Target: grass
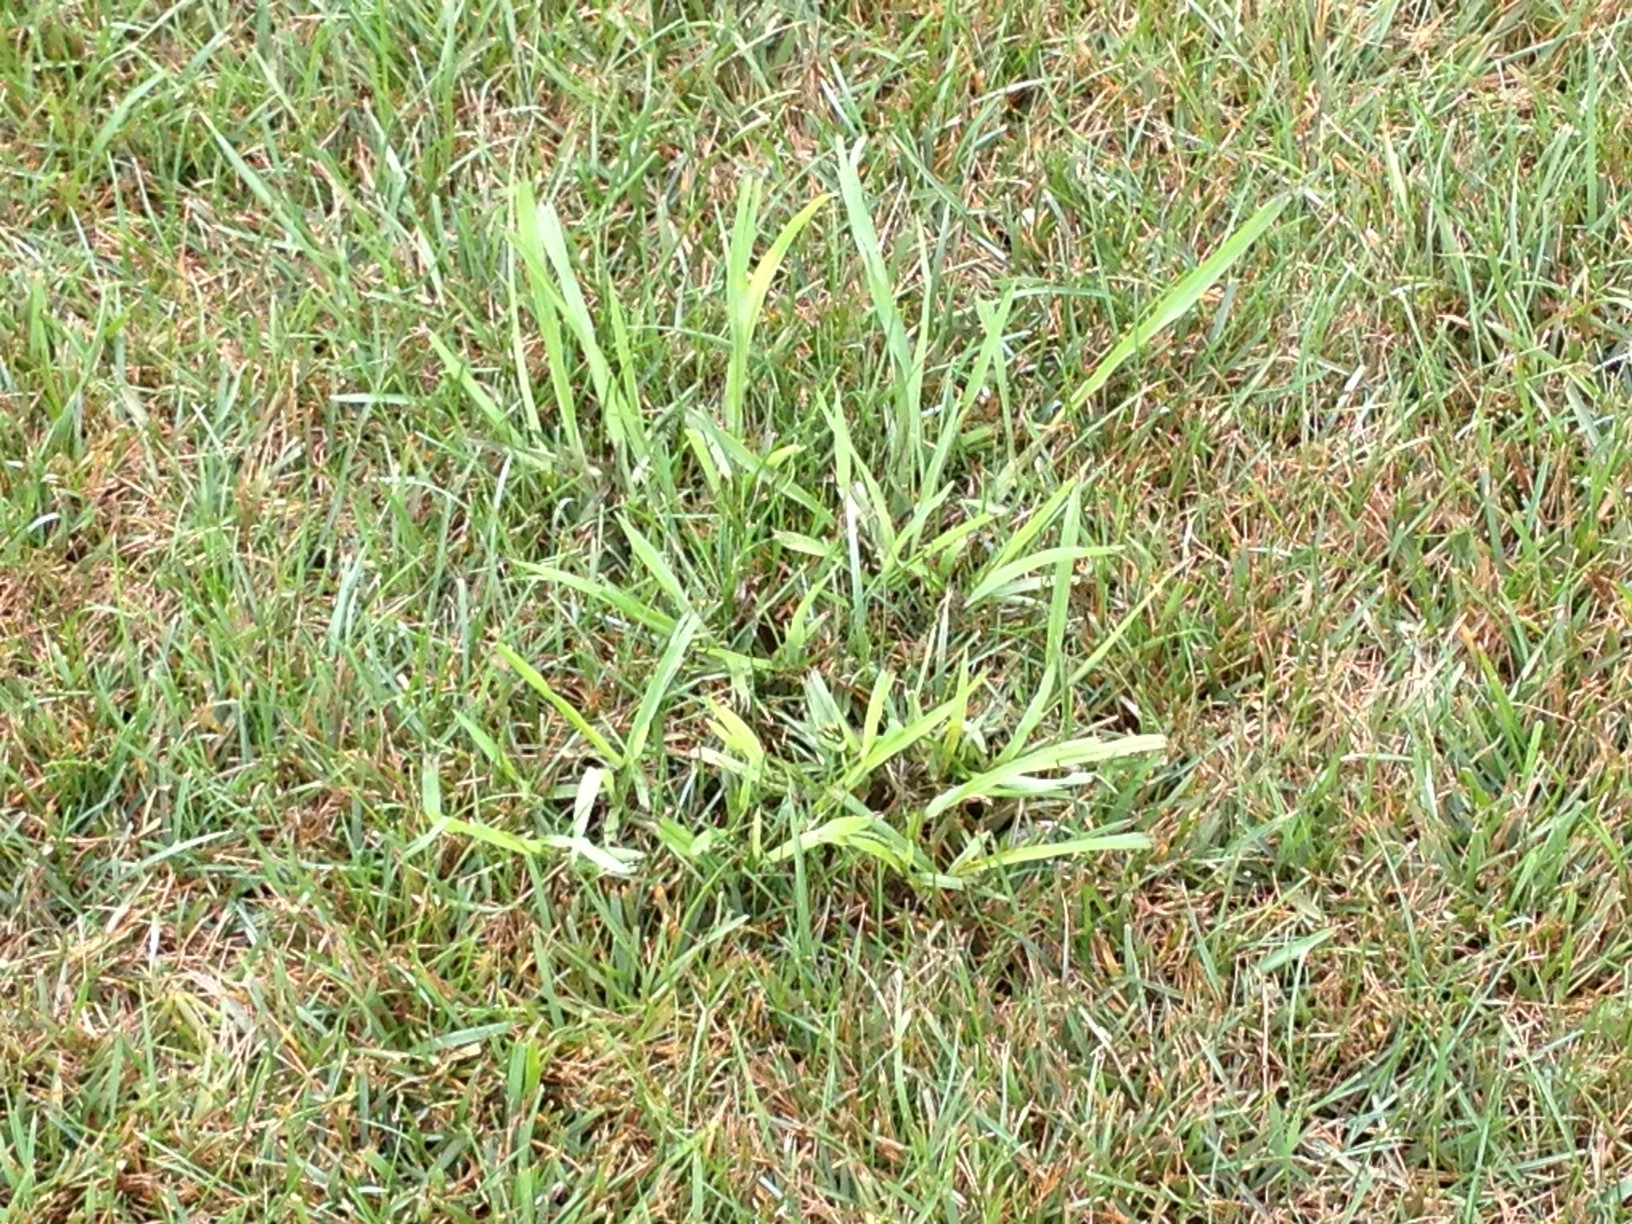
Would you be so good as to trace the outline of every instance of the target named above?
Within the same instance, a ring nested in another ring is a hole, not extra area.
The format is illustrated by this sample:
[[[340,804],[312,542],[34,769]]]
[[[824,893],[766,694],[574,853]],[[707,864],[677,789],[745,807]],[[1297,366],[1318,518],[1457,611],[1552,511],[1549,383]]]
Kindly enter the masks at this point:
[[[999,6],[643,5],[50,2],[11,14],[0,54],[0,1218],[8,1220],[1620,1220],[1632,1201],[1632,1017],[1629,1012],[1632,384],[1632,20],[1618,3]]]

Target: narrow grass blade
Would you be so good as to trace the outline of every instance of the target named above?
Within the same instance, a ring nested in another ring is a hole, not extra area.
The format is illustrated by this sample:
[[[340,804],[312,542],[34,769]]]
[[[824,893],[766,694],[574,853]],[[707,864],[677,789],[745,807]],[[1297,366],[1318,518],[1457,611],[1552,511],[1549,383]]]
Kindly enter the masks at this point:
[[[789,476],[777,470],[775,455],[762,457],[749,450],[739,439],[702,414],[687,410],[686,424],[703,436],[712,448],[716,448],[734,472],[746,472],[772,485],[777,494],[795,502],[813,516],[813,527],[819,530],[835,522],[832,512]]]
[[[1173,570],[1158,579],[1146,594],[1094,649],[1087,659],[1074,670],[1066,683],[1073,687],[1080,683],[1084,677],[1093,671],[1122,639],[1133,625],[1164,587],[1168,579],[1179,571]]]
[[[533,311],[544,345],[556,406],[568,444],[581,463],[587,461],[578,422],[575,395],[569,375],[560,323],[560,308],[542,243],[536,202],[529,186],[523,181],[515,189],[515,225],[513,242],[526,270]]]
[[[638,459],[645,459],[648,449],[636,403],[627,403],[597,337],[592,316],[573,267],[561,221],[553,205],[529,206],[530,197],[524,184],[520,200],[522,212],[531,216],[534,236],[554,276],[552,288],[559,294],[564,321],[584,355],[609,438],[616,448],[626,448]]]
[[[328,263],[304,221],[289,209],[285,200],[273,192],[258,172],[245,160],[222,134],[207,115],[200,112],[199,117],[212,136],[221,152],[240,179],[261,204],[277,219],[291,241],[297,246],[321,268],[328,270]]]
[[[650,606],[608,583],[580,576],[558,568],[529,562],[516,562],[519,570],[558,585],[569,588],[605,604],[631,621],[651,628],[660,633],[667,634],[673,632],[676,622],[674,617]]]
[[[487,760],[495,766],[508,779],[525,789],[527,784],[499,744],[479,725],[462,711],[454,710],[454,718]]]
[[[638,851],[598,846],[583,837],[557,834],[548,834],[538,837],[523,837],[487,824],[446,817],[439,825],[442,834],[458,834],[508,852],[525,856],[535,856],[551,849],[562,851],[574,857],[584,859],[603,872],[616,875],[628,875],[643,856]]]
[[[515,258],[507,260],[507,294],[512,356],[523,412],[531,439],[536,442],[543,438],[542,424],[537,409],[537,402],[528,368],[525,342],[521,322],[521,311],[516,282]]]
[[[999,762],[1012,758],[1023,752],[1032,735],[1040,724],[1054,696],[1059,680],[1059,669],[1053,660],[1045,664],[1044,672],[1036,691],[1016,726],[1004,751],[998,758]]]
[[[1122,550],[1119,546],[1062,546],[1045,549],[998,567],[981,579],[965,598],[965,607],[972,607],[1004,591],[1015,580],[1056,563],[1070,564],[1080,560],[1115,554]]]
[[[575,709],[549,685],[540,673],[507,644],[500,642],[495,645],[496,652],[526,683],[547,700],[578,733],[582,735],[612,768],[620,768],[626,755],[621,753]]]
[[[761,741],[743,719],[728,707],[709,698],[707,703],[711,712],[710,728],[726,747],[738,755],[754,774],[763,767],[766,760],[766,751]]]
[[[845,719],[823,677],[816,671],[806,673],[804,682],[805,700],[810,726],[820,741],[839,742],[847,753],[855,753],[860,749],[854,733]]]
[[[1301,962],[1322,945],[1330,940],[1337,932],[1332,928],[1325,928],[1309,935],[1294,939],[1269,953],[1260,960],[1258,967],[1260,974],[1269,975],[1295,961]]]
[[[517,440],[514,428],[498,403],[476,378],[464,360],[434,332],[428,332],[428,339],[449,374],[504,441],[513,442]]]
[[[858,141],[850,152],[840,148],[837,161],[840,191],[855,244],[861,257],[873,310],[884,336],[895,388],[895,410],[890,431],[893,475],[901,475],[906,458],[919,454],[923,427],[913,393],[914,354],[895,301],[895,293],[879,239],[860,180],[858,166],[865,142]]]
[[[637,558],[657,582],[674,606],[681,612],[691,611],[691,604],[684,586],[659,549],[630,522],[626,516],[619,514],[617,520]]]
[[[420,783],[420,809],[430,820],[430,827],[411,843],[404,852],[406,857],[414,856],[442,835],[449,821],[443,810],[438,757],[428,752],[422,756]]]
[[[1143,833],[1122,833],[1083,836],[1056,842],[1047,842],[1007,847],[956,865],[953,869],[954,876],[969,876],[988,870],[1042,861],[1115,851],[1135,851],[1149,848],[1152,842]]]
[[[865,142],[859,142],[848,152],[841,148],[837,160],[840,191],[853,239],[860,255],[874,312],[884,332],[888,352],[898,375],[904,378],[911,367],[912,356],[905,329],[895,302],[894,290],[877,233],[859,176],[858,165]]]
[[[985,798],[1033,796],[1060,793],[1091,780],[1093,775],[1079,772],[1060,775],[1059,770],[1079,771],[1085,766],[1128,756],[1163,751],[1166,739],[1158,735],[1137,735],[1105,740],[1089,738],[1077,739],[1035,750],[998,765],[937,796],[926,808],[926,818],[933,819],[952,807],[977,796]]]
[[[582,837],[586,834],[593,809],[606,781],[607,771],[596,766],[586,769],[575,791],[573,807],[573,836]]]
[[[1289,202],[1290,196],[1281,196],[1262,207],[1235,231],[1213,252],[1165,293],[1150,310],[1095,366],[1069,402],[1069,412],[1078,411],[1091,396],[1102,389],[1119,368],[1140,351],[1158,334],[1190,310],[1273,224]]]
[[[443,814],[439,773],[439,760],[433,755],[426,755],[422,762],[421,777],[421,805],[423,810],[433,821],[441,818]]]
[[[662,705],[677,675],[693,639],[701,628],[701,621],[693,614],[687,614],[680,619],[644,692],[626,740],[626,759],[632,762],[641,756]]]
[[[1064,642],[1069,614],[1069,607],[1075,561],[1067,554],[1056,564],[1047,630],[1045,654],[1045,665],[1057,674],[1064,673]],[[1060,538],[1061,546],[1067,550],[1076,548],[1081,526],[1080,485],[1073,481],[1071,487],[1072,493],[1066,507]]]
[[[97,162],[143,98],[160,85],[174,82],[176,78],[172,72],[162,71],[148,78],[132,88],[114,108],[95,136],[86,155],[86,162],[93,164]]]
[[[727,374],[724,417],[728,430],[739,435],[744,430],[747,366],[752,347],[752,339],[770,287],[794,240],[830,198],[820,194],[785,224],[750,275],[748,268],[757,227],[760,192],[759,180],[750,177],[739,195],[737,215],[728,253],[728,305],[731,339],[730,357]]]
[[[990,562],[990,567],[996,567],[1022,554],[1029,546],[1059,514],[1077,488],[1078,482],[1073,480],[1061,484],[1003,543]]]

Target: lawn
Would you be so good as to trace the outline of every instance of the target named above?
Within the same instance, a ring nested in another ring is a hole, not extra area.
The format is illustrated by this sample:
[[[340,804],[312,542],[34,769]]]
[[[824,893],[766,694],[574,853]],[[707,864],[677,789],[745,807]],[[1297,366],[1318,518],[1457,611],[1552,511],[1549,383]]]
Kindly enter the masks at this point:
[[[0,1221],[1366,1221],[1623,1220],[1632,1202],[1632,11],[1617,0],[949,4],[453,0],[12,0],[0,46]]]

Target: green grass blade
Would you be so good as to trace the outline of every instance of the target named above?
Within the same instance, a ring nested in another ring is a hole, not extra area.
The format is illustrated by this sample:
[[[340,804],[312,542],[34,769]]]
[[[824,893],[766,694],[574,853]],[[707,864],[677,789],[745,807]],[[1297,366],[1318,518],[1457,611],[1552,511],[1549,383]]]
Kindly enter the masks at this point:
[[[796,238],[827,204],[831,197],[823,192],[813,199],[783,226],[755,269],[748,286],[744,304],[746,312],[745,327],[750,337],[756,325],[771,285]]]
[[[552,688],[540,673],[506,643],[495,643],[495,650],[508,666],[513,670],[531,687],[548,701],[576,731],[583,736],[611,767],[618,768],[626,758],[568,702]]]
[[[1065,481],[1004,541],[987,568],[995,568],[1020,555],[1053,521],[1060,513],[1078,487],[1078,481]]]
[[[965,597],[965,607],[973,607],[987,599],[1004,593],[1011,583],[1024,576],[1057,563],[1069,566],[1077,561],[1116,554],[1123,550],[1118,546],[1062,546],[1043,549],[994,569],[981,579]]]
[[[637,460],[647,457],[648,448],[637,404],[625,402],[626,397],[617,384],[609,362],[598,340],[592,316],[576,275],[559,215],[551,204],[522,210],[531,214],[535,238],[554,274],[552,286],[560,298],[564,321],[588,363],[592,385],[601,407],[609,439],[616,449],[627,448]]]
[[[576,398],[568,372],[566,353],[560,326],[560,308],[540,236],[540,226],[535,199],[529,186],[523,181],[517,185],[514,194],[515,222],[512,240],[526,271],[534,315],[543,341],[557,410],[568,445],[581,464],[587,462],[577,414]]]
[[[520,299],[517,291],[515,259],[507,261],[507,302],[510,327],[511,354],[523,410],[530,438],[536,441],[543,439],[542,423],[538,413],[535,394],[528,368],[524,334],[522,329]]]
[[[1082,836],[1057,842],[1045,842],[1007,847],[960,864],[954,868],[954,875],[967,876],[996,868],[1010,867],[1028,863],[1117,851],[1123,852],[1150,849],[1151,841],[1145,834],[1130,832]]]
[[[949,721],[959,708],[960,700],[956,696],[930,710],[909,724],[897,727],[879,736],[863,750],[863,755],[844,775],[840,785],[847,790],[857,786],[880,767],[918,742],[932,735]]]
[[[913,349],[895,301],[895,293],[881,245],[861,182],[858,167],[865,142],[858,141],[851,151],[839,148],[838,163],[839,186],[853,239],[861,258],[873,311],[883,333],[895,390],[895,409],[891,422],[892,473],[899,475],[906,459],[917,455],[923,427],[910,393],[914,364]]]
[[[459,834],[509,852],[521,855],[536,855],[544,849],[544,843],[538,839],[522,837],[486,824],[455,818],[447,818],[441,824],[442,834]]]
[[[1124,757],[1162,751],[1166,745],[1165,737],[1154,735],[1136,735],[1105,740],[1089,738],[1077,739],[1035,750],[976,775],[960,785],[940,794],[926,808],[926,818],[933,819],[952,807],[977,796],[984,798],[1059,795],[1091,779],[1091,775],[1078,772],[1061,775],[1054,771],[1065,770],[1080,771],[1082,767]]]
[[[676,618],[648,605],[609,583],[573,574],[555,567],[528,562],[517,562],[517,569],[547,581],[569,588],[605,604],[629,619],[664,634],[672,633]]]
[[[684,585],[659,549],[630,522],[626,516],[619,514],[617,520],[634,553],[677,609],[682,613],[691,611],[692,607]]]
[[[1290,200],[1290,196],[1280,196],[1262,207],[1238,228],[1205,259],[1170,288],[1132,329],[1100,359],[1084,382],[1070,398],[1069,411],[1076,412],[1131,358],[1139,352],[1158,334],[1190,310],[1275,222]]]
[[[467,364],[434,332],[427,332],[428,339],[449,374],[482,413],[503,440],[513,442],[517,440],[514,428],[499,404],[475,377]]]
[[[643,752],[661,707],[684,661],[686,653],[702,626],[695,614],[687,614],[680,619],[644,692],[626,740],[626,759],[631,762],[639,759]]]
[[[454,710],[454,718],[486,759],[512,781],[526,790],[527,784],[502,748],[490,735],[463,711]]]

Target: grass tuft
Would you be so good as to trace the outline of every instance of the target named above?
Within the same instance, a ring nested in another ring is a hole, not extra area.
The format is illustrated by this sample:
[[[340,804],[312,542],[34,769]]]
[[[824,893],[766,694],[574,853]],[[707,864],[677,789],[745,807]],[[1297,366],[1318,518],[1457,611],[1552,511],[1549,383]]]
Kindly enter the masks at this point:
[[[0,43],[0,986],[0,1218],[23,1220],[1620,1220],[1629,1202],[1628,840],[1632,605],[1628,18],[1613,3],[1303,6],[753,6],[281,5],[85,1],[16,11]]]

